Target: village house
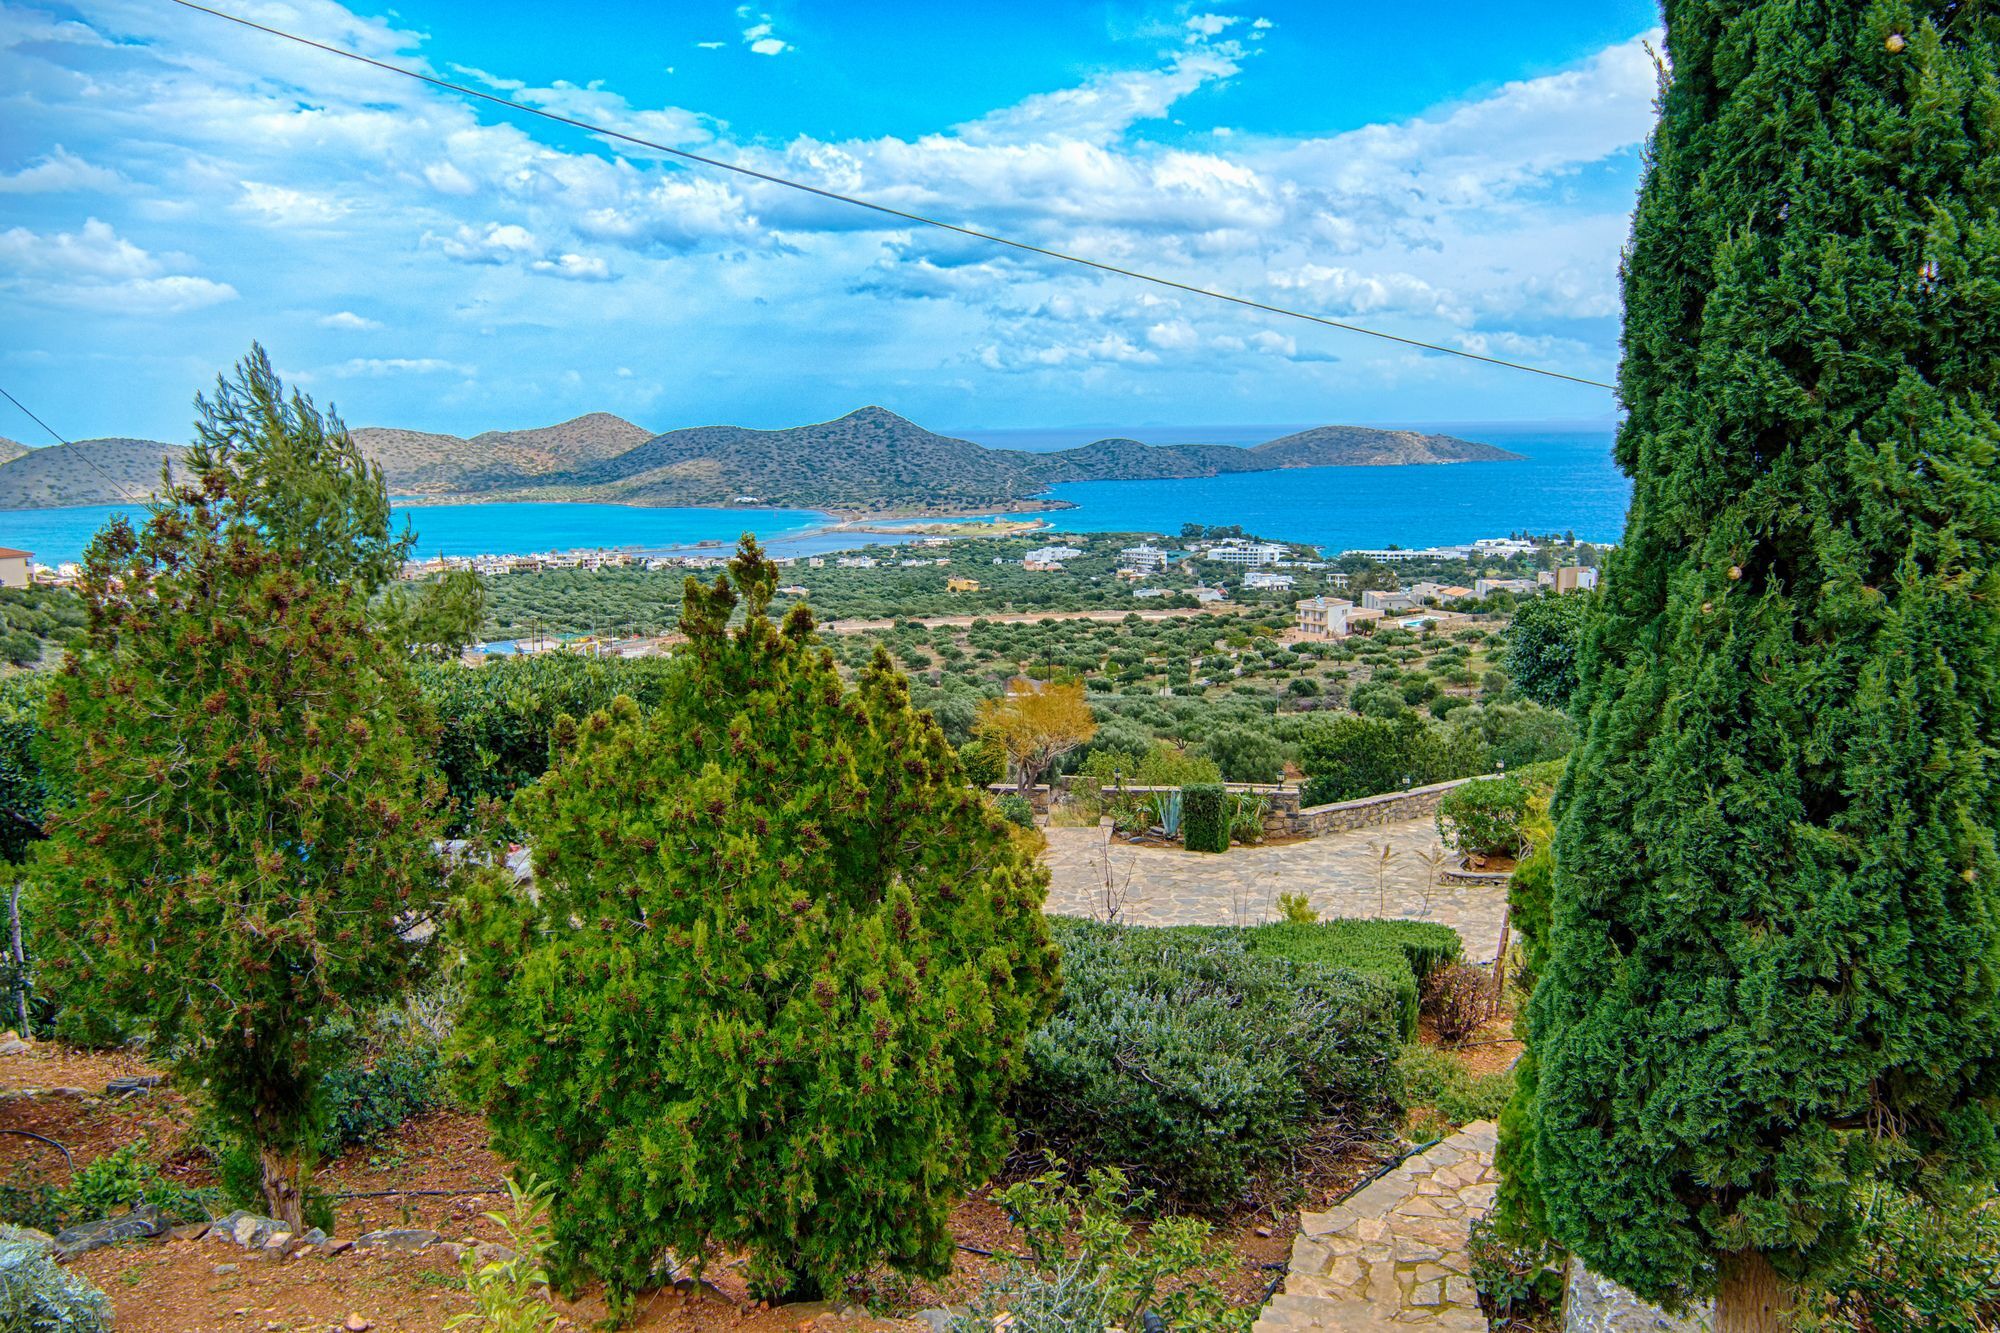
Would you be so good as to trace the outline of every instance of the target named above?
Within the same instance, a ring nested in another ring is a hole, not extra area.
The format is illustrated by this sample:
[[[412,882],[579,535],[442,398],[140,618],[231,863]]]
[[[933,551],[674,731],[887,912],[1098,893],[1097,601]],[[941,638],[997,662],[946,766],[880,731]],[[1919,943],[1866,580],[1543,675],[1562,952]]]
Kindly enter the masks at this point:
[[[1294,587],[1295,579],[1292,575],[1275,573],[1264,570],[1253,569],[1245,571],[1241,585],[1246,589],[1259,590],[1288,590]]]
[[[1143,543],[1137,546],[1121,549],[1119,555],[1120,575],[1142,574],[1164,570],[1169,563],[1170,553],[1149,543]]]
[[[1320,595],[1296,603],[1296,627],[1300,638],[1322,640],[1347,638],[1359,626],[1380,620],[1384,614],[1380,609],[1358,607],[1349,600]]]
[[[1421,605],[1420,599],[1411,592],[1379,590],[1367,590],[1361,594],[1361,604],[1363,608],[1383,612],[1415,610]]]
[[[1535,595],[1539,586],[1534,579],[1480,578],[1475,581],[1474,590],[1475,595],[1482,598],[1496,591],[1503,591],[1524,596]]]
[[[966,577],[951,577],[947,579],[946,588],[947,593],[960,593],[977,592],[981,590],[981,586],[978,580]]]
[[[32,582],[32,553],[17,549],[0,547],[0,588],[26,589]]]
[[[1553,585],[1557,593],[1592,590],[1598,586],[1598,569],[1586,566],[1563,566],[1554,571]]]

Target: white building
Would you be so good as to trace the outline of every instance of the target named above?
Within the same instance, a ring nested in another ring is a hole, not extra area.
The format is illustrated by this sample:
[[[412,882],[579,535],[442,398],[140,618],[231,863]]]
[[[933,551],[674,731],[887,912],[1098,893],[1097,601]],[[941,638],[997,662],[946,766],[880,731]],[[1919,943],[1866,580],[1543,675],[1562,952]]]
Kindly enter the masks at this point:
[[[1084,553],[1081,549],[1065,545],[1038,548],[1027,553],[1023,558],[1024,565],[1059,565],[1065,561],[1082,556]]]
[[[1255,542],[1238,538],[1212,544],[1203,552],[1203,559],[1252,568],[1280,563],[1289,556],[1289,548],[1280,544]]]
[[[1368,590],[1361,594],[1361,606],[1366,609],[1381,611],[1400,611],[1417,609],[1421,604],[1419,600],[1413,593],[1396,591]]]
[[[1245,572],[1242,582],[1244,589],[1288,590],[1294,587],[1295,579],[1293,575],[1273,573],[1265,570],[1252,569]]]
[[[1358,558],[1384,563],[1423,561],[1460,561],[1469,557],[1470,548],[1463,546],[1441,546],[1417,549],[1388,548],[1382,549],[1352,549],[1341,552],[1342,558]]]
[[[1540,589],[1535,579],[1478,578],[1474,584],[1474,594],[1479,597],[1484,597],[1496,591],[1503,591],[1519,595],[1534,595]]]
[[[837,567],[866,569],[875,568],[878,562],[873,557],[859,556],[837,557],[836,562]]]
[[[1123,549],[1119,552],[1121,568],[1146,573],[1164,570],[1169,562],[1169,552],[1147,542],[1137,546]]]

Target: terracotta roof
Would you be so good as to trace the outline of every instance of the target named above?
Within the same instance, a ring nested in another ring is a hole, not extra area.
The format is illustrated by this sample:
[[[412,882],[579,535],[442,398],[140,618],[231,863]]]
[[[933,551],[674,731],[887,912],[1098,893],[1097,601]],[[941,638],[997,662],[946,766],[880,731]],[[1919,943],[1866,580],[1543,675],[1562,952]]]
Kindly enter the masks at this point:
[[[32,558],[32,552],[10,548],[0,547],[0,558]]]

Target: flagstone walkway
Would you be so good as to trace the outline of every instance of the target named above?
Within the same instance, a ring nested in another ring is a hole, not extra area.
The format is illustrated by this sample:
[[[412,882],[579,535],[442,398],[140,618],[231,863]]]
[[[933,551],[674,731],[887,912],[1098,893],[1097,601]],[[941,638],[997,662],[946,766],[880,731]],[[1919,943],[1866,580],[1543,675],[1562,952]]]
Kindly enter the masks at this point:
[[[1479,1121],[1400,1164],[1326,1213],[1302,1212],[1284,1287],[1262,1310],[1252,1333],[1348,1333],[1410,1326],[1442,1333],[1483,1333],[1489,1327],[1470,1279],[1468,1243],[1471,1224],[1491,1208],[1498,1183],[1492,1164],[1498,1131],[1492,1121]]]
[[[1250,925],[1280,918],[1278,895],[1288,892],[1306,893],[1321,917],[1432,919],[1458,929],[1470,959],[1489,960],[1496,951],[1505,904],[1503,887],[1437,884],[1423,857],[1441,850],[1434,824],[1428,817],[1275,846],[1234,847],[1222,854],[1191,853],[1179,849],[1135,846],[1113,836],[1108,828],[1047,828],[1052,882],[1045,910],[1055,914],[1104,918],[1107,875],[1122,906],[1118,920],[1143,925]]]

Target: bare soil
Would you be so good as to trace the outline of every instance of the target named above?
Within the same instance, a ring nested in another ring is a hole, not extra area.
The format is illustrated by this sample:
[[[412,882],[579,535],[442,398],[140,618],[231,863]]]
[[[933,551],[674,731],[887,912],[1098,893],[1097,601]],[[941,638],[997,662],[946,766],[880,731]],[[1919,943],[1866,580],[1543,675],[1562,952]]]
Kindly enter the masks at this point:
[[[456,1259],[440,1245],[413,1255],[264,1256],[215,1237],[179,1236],[113,1246],[79,1257],[73,1266],[106,1290],[120,1333],[238,1333],[247,1330],[325,1333],[355,1315],[382,1333],[441,1333],[451,1319],[472,1309]],[[380,1227],[421,1227],[449,1241],[499,1240],[500,1228],[483,1214],[504,1207],[507,1164],[492,1152],[482,1117],[464,1111],[442,1111],[413,1119],[391,1135],[320,1167],[315,1184],[339,1198],[336,1237],[351,1238]],[[967,1197],[953,1212],[952,1229],[960,1249],[952,1274],[934,1282],[899,1284],[883,1279],[854,1294],[874,1308],[901,1313],[902,1321],[817,1303],[769,1308],[750,1299],[736,1259],[712,1260],[701,1293],[667,1289],[642,1302],[628,1328],[698,1333],[909,1333],[915,1309],[963,1302],[1010,1261],[1022,1242],[983,1189]],[[0,1057],[0,1092],[69,1087],[87,1093],[0,1099],[0,1128],[31,1131],[63,1144],[79,1166],[138,1139],[165,1173],[195,1187],[214,1183],[205,1159],[187,1140],[194,1116],[189,1100],[168,1086],[119,1100],[101,1095],[110,1078],[154,1072],[132,1054],[83,1052],[40,1043],[28,1054]],[[1216,1224],[1223,1259],[1210,1274],[1238,1303],[1260,1305],[1289,1252],[1299,1207],[1322,1207],[1368,1173],[1387,1151],[1381,1144],[1348,1140],[1332,1132],[1300,1154],[1287,1176],[1287,1197],[1266,1199]],[[62,1184],[70,1171],[60,1151],[35,1139],[0,1133],[0,1184]],[[569,1328],[589,1328],[609,1318],[602,1293],[591,1289],[557,1304]]]

